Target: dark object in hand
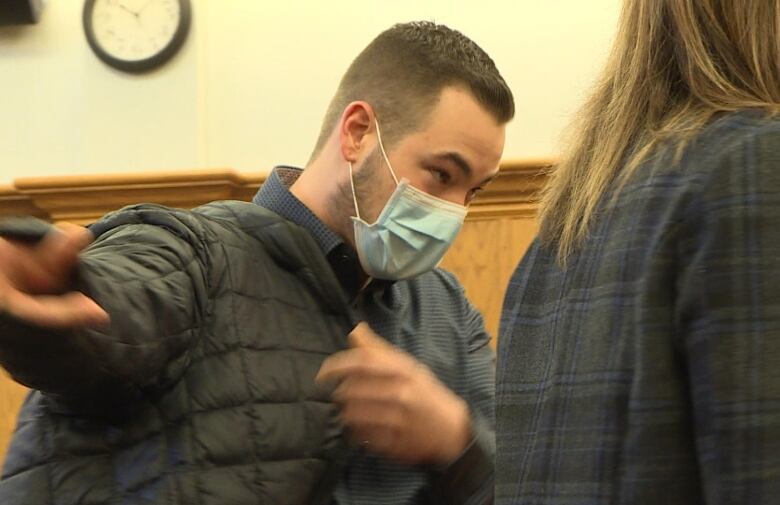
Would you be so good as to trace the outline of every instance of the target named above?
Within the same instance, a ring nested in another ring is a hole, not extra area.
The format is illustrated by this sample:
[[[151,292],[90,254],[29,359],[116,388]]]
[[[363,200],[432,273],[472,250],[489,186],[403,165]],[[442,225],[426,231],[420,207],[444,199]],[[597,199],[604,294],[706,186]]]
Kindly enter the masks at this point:
[[[31,217],[14,217],[10,218],[0,219],[0,237],[10,240],[21,242],[32,245],[36,244],[42,240],[53,228],[51,224],[45,221]]]

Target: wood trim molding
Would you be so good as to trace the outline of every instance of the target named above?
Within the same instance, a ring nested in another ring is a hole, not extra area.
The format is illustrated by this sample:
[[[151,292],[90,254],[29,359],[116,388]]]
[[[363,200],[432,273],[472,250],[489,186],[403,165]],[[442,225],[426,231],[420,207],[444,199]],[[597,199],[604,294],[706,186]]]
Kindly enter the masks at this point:
[[[106,213],[134,203],[149,202],[175,207],[190,208],[210,201],[227,199],[250,200],[267,176],[265,172],[239,172],[229,169],[199,169],[195,170],[40,177],[17,178],[12,184],[0,185],[0,216],[31,215],[51,221],[67,221],[82,224],[93,222]],[[531,217],[535,215],[539,192],[545,182],[547,169],[553,164],[551,159],[529,159],[504,162],[501,167],[501,175],[472,203],[468,220],[501,217]]]
[[[502,162],[499,176],[474,200],[470,207],[468,216],[468,220],[485,219],[492,219],[498,217],[526,217],[531,218],[536,216],[540,194],[548,177],[549,170],[553,165],[553,160],[549,158],[537,158]]]
[[[0,215],[30,215],[46,219],[46,213],[34,205],[31,199],[27,196],[22,194],[12,185],[0,185]]]

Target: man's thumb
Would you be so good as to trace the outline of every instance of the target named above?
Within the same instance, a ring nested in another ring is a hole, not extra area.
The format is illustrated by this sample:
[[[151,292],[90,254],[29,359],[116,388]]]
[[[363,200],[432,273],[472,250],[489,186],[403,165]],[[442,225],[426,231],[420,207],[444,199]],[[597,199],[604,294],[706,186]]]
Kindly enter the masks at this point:
[[[371,327],[364,321],[358,324],[349,334],[349,339],[351,347],[355,348],[360,347],[387,347],[389,344],[381,337],[373,331]]]

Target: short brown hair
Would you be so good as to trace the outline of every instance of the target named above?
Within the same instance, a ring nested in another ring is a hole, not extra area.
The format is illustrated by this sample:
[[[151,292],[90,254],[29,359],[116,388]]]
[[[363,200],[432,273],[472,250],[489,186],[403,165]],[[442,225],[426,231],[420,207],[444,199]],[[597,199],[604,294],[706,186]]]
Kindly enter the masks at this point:
[[[434,106],[443,88],[450,85],[461,86],[470,91],[476,100],[503,125],[514,117],[514,102],[512,93],[490,57],[473,41],[456,30],[431,22],[410,22],[396,25],[378,35],[354,60],[343,77],[326,113],[312,158],[316,157],[326,142],[341,114],[349,103],[360,100],[370,103],[382,123],[383,140],[390,146],[405,134],[419,128]]]

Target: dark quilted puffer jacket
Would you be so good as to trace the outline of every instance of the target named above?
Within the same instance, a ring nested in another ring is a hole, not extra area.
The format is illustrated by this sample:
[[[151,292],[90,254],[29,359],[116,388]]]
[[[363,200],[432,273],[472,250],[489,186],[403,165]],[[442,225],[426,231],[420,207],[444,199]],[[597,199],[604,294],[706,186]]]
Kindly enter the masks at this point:
[[[111,314],[111,326],[100,330],[55,333],[32,327],[0,315],[0,362],[18,381],[34,389],[22,409],[0,481],[0,505],[186,504],[190,505],[327,504],[345,452],[335,408],[312,381],[325,357],[343,348],[352,325],[348,304],[321,250],[306,231],[253,204],[218,201],[189,212],[148,205],[130,207],[107,216],[91,228],[98,238],[84,254],[74,283],[95,299]]]

